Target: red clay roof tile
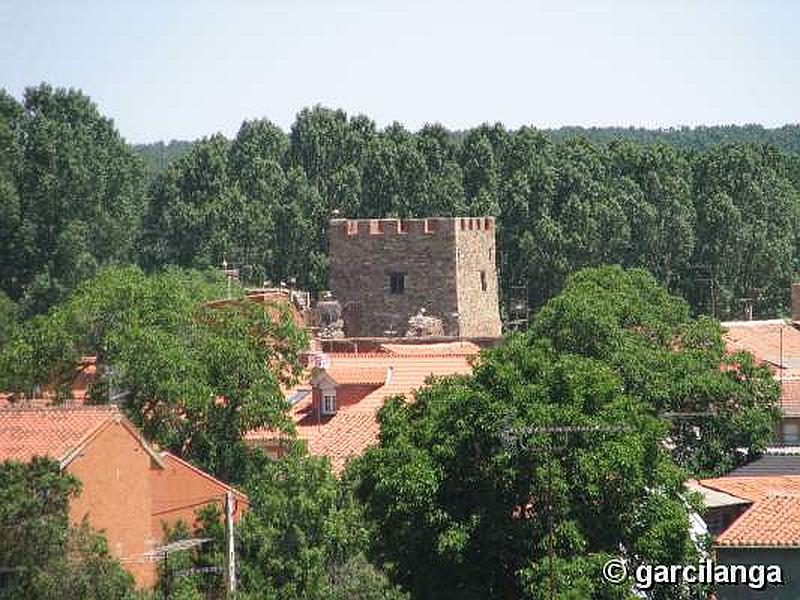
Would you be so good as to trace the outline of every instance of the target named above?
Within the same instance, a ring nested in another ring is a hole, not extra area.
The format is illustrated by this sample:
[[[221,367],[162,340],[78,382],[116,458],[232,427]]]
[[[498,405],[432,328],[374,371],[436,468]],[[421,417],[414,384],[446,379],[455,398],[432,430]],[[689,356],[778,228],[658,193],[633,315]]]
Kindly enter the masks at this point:
[[[82,406],[65,408],[9,408],[0,410],[0,460],[12,459],[26,461],[36,456],[49,456],[57,460],[62,461],[111,421],[123,417],[115,406]]]
[[[391,366],[392,373],[390,378],[355,404],[342,406],[333,417],[318,415],[314,409],[311,393],[290,408],[290,414],[295,422],[298,437],[306,441],[311,454],[328,456],[336,473],[340,472],[349,458],[361,454],[369,446],[377,443],[379,430],[377,413],[388,397],[403,395],[410,399],[413,391],[423,386],[430,376],[441,376],[470,373],[472,354],[434,353],[421,355],[395,354],[382,352],[366,354],[348,353],[328,354],[330,363],[325,372],[348,371],[381,371],[385,374]],[[279,432],[268,429],[258,429],[248,433],[245,438],[252,443],[273,443],[281,437]]]
[[[475,355],[479,353],[480,347],[472,342],[468,341],[459,341],[457,342],[448,342],[428,344],[399,344],[385,343],[380,345],[380,350],[383,352],[396,355],[417,356],[435,356],[448,355],[452,356],[465,355]]]
[[[765,320],[763,321],[746,321],[721,323],[725,332],[724,337],[728,351],[746,351],[751,353],[756,360],[769,366],[782,383],[781,406],[785,416],[800,416],[800,329],[782,320]]]
[[[795,494],[800,495],[800,476],[792,475],[782,476],[732,476],[697,480],[700,485],[751,501],[757,501],[775,494]]]
[[[338,385],[368,385],[381,386],[386,382],[387,374],[387,368],[379,366],[375,367],[367,365],[351,364],[346,364],[339,361],[323,371]]]
[[[800,547],[800,496],[794,495],[777,494],[768,496],[758,501],[735,521],[731,526],[718,536],[715,542],[717,546],[760,547]]]

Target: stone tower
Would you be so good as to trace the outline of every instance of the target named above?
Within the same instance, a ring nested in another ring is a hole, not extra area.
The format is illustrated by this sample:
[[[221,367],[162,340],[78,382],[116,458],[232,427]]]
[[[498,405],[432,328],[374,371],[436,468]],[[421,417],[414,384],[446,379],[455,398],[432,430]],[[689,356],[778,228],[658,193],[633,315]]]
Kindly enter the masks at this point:
[[[445,335],[464,337],[499,337],[501,333],[495,260],[495,225],[493,217],[461,218],[331,220],[329,226],[330,289],[342,305],[346,334],[350,337],[404,336],[409,318],[424,309],[426,315],[442,319]]]

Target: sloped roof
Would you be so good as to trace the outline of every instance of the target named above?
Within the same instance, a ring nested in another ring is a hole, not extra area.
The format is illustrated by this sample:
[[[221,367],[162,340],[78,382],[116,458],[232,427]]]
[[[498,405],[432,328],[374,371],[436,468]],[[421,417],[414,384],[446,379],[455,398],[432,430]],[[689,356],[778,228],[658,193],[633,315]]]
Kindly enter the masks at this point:
[[[730,351],[745,350],[753,354],[758,360],[769,364],[775,370],[783,370],[785,375],[800,375],[800,330],[790,324],[778,319],[773,320],[722,322],[722,326],[725,331],[725,341]]]
[[[785,475],[781,476],[729,476],[699,480],[700,485],[755,502],[771,495],[780,494],[800,495],[800,476],[794,475]]]
[[[290,407],[290,415],[295,423],[298,437],[306,441],[311,454],[329,456],[334,472],[340,472],[349,458],[361,454],[369,446],[377,442],[379,430],[376,414],[388,397],[400,395],[410,399],[413,391],[423,386],[430,376],[441,376],[470,373],[472,356],[465,353],[434,353],[422,355],[393,354],[386,352],[364,354],[352,353],[334,353],[328,355],[329,365],[325,372],[347,371],[380,372],[387,373],[391,368],[391,377],[356,403],[341,406],[335,415],[330,416],[320,415],[314,408],[311,394]],[[280,437],[280,433],[267,429],[250,431],[245,437],[250,442],[268,442]]]
[[[758,501],[735,521],[731,526],[718,536],[715,542],[717,546],[732,547],[800,547],[800,496],[789,494],[773,494]]]
[[[703,501],[706,508],[717,508],[729,506],[748,505],[752,503],[751,501],[713,488],[704,486],[696,480],[687,480],[686,487],[691,490],[698,492],[703,496]]]
[[[775,448],[768,448],[762,456],[735,469],[726,475],[726,477],[767,476],[796,475],[800,477],[800,456],[797,452],[798,448],[794,447],[777,447]]]
[[[468,341],[458,341],[456,342],[448,342],[427,344],[399,343],[384,343],[380,345],[380,351],[396,355],[416,356],[465,355],[475,355],[479,353],[480,349],[478,345]]]
[[[379,386],[383,385],[386,381],[388,368],[379,366],[375,366],[355,364],[350,364],[339,362],[322,371],[334,382],[338,385],[356,385]],[[312,378],[312,382],[316,381]]]
[[[770,320],[725,322],[721,324],[725,332],[724,337],[728,351],[732,352],[744,350],[751,353],[756,360],[769,366],[781,383],[781,407],[785,416],[800,416],[800,329],[780,319]]]
[[[104,406],[88,406],[7,408],[0,410],[0,460],[10,460],[29,461],[35,456],[50,456],[66,466],[78,452],[82,448],[111,423],[122,423],[139,441],[159,465],[163,464],[160,458],[145,441],[134,426],[128,422],[116,406]]]

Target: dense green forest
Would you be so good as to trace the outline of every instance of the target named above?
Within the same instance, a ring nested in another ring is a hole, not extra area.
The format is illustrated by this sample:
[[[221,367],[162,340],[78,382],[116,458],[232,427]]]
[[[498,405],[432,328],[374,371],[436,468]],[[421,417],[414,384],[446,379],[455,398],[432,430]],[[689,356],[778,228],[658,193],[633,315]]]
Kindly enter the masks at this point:
[[[179,142],[137,149],[123,141],[110,120],[82,93],[43,86],[28,89],[20,102],[3,92],[0,99],[0,288],[28,315],[43,311],[103,264],[136,263],[149,272],[170,265],[201,268],[227,261],[241,268],[246,284],[295,279],[315,292],[326,287],[326,223],[332,215],[356,217],[495,215],[498,219],[499,269],[504,310],[525,300],[534,309],[560,290],[567,275],[583,267],[607,263],[648,269],[668,290],[686,297],[695,313],[711,313],[724,318],[740,316],[745,298],[753,298],[756,316],[775,316],[785,309],[800,255],[798,232],[800,174],[795,125],[769,131],[756,126],[651,132],[619,129],[541,131],[526,127],[514,130],[489,124],[456,134],[434,124],[412,133],[397,123],[380,130],[370,118],[318,106],[301,110],[288,133],[266,120],[245,121],[232,140],[216,134],[190,144]]]
[[[722,143],[767,144],[775,146],[784,152],[795,153],[800,152],[800,125],[794,124],[771,129],[756,124],[739,125],[683,127],[651,129],[631,127],[581,127],[569,126],[543,130],[553,141],[563,141],[570,138],[583,137],[595,143],[604,144],[620,140],[625,140],[643,144],[653,144],[662,143],[686,150],[707,150]],[[150,173],[156,174],[166,168],[171,162],[189,151],[194,142],[173,140],[166,144],[159,142],[144,144],[138,144],[134,147],[145,159]],[[461,143],[470,131],[453,131],[452,136],[457,145]]]

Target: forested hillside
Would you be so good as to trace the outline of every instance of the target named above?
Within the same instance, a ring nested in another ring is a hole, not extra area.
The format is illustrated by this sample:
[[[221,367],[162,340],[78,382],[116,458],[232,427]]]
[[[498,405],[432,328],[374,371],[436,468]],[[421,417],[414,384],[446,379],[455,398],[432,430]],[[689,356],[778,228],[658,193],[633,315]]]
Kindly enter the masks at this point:
[[[794,124],[771,129],[755,124],[740,126],[736,125],[685,127],[653,129],[629,127],[578,127],[570,126],[542,130],[553,140],[558,142],[577,137],[583,137],[594,143],[603,144],[624,140],[642,144],[656,144],[661,143],[688,150],[707,150],[722,143],[732,143],[772,145],[788,153],[800,153],[800,125]],[[166,144],[159,142],[135,145],[135,149],[144,157],[149,173],[154,175],[160,173],[173,161],[188,152],[194,142],[173,140]],[[459,145],[470,131],[453,131],[451,135]]]
[[[608,144],[526,128],[509,130],[500,125],[484,125],[456,135],[435,124],[413,133],[396,124],[380,130],[371,119],[321,107],[302,109],[288,133],[266,120],[245,121],[232,141],[218,134],[191,144],[172,142],[156,152],[149,168],[154,173],[175,154],[174,161],[147,181],[145,163],[83,94],[43,86],[29,89],[21,104],[5,93],[0,98],[0,288],[28,314],[40,312],[101,264],[134,262],[151,271],[170,265],[201,267],[220,264],[224,259],[241,268],[246,283],[295,279],[315,291],[326,288],[326,226],[330,217],[402,217],[493,215],[498,218],[499,268],[504,309],[527,298],[533,309],[558,292],[566,276],[581,267],[606,263],[647,268],[666,288],[687,298],[696,312],[713,312],[719,317],[739,316],[744,298],[754,298],[756,316],[774,316],[784,309],[800,256],[797,221],[800,208],[800,158],[779,148],[796,149],[797,126],[768,131],[758,127],[698,129],[678,134],[696,141],[674,142],[669,132],[651,135],[637,129],[642,142],[613,141]],[[783,138],[779,145],[748,144],[733,140],[759,132]],[[592,137],[607,130],[577,131]]]
[[[800,152],[800,125],[794,124],[771,129],[755,124],[741,126],[733,125],[686,127],[656,129],[612,127],[564,127],[547,131],[549,135],[556,141],[578,136],[583,137],[597,143],[608,143],[615,140],[625,140],[646,144],[663,143],[684,149],[707,150],[717,145],[725,143],[768,144],[787,152]]]

